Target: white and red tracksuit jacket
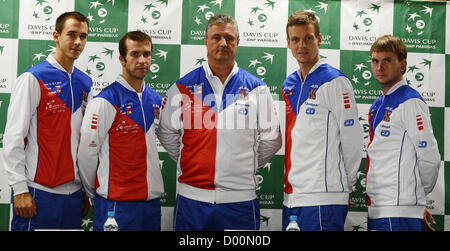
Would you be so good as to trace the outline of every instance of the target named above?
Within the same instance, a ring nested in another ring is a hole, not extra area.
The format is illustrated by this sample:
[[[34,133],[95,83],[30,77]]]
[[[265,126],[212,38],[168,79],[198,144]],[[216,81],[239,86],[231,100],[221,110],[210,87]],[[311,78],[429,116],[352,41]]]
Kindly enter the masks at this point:
[[[281,134],[279,128],[279,123],[273,103],[272,97],[265,83],[245,70],[238,68],[236,64],[224,84],[214,75],[206,62],[201,66],[179,79],[168,91],[163,103],[158,138],[169,154],[177,163],[179,176],[177,186],[178,194],[194,200],[212,203],[227,203],[252,200],[256,198],[256,190],[258,183],[255,174],[258,168],[265,165],[270,158],[281,146]]]
[[[145,85],[142,93],[138,93],[119,75],[116,81],[104,89],[88,103],[81,130],[81,137],[78,158],[81,180],[88,196],[92,198],[97,194],[107,199],[117,201],[145,201],[160,197],[164,192],[163,182],[156,143],[157,122],[159,115],[161,100],[160,95]]]
[[[77,152],[80,134],[79,130],[81,125],[85,104],[92,85],[92,79],[74,66],[70,75],[50,54],[44,61],[26,71],[17,78],[11,96],[4,138],[4,166],[8,174],[9,183],[12,187],[15,195],[27,192],[29,186],[53,193],[64,194],[69,194],[81,189],[81,184],[76,163]]]
[[[362,155],[363,143],[362,127],[359,122],[357,108],[351,83],[343,73],[321,60],[315,64],[302,82],[298,71],[291,74],[283,84],[283,97],[286,103],[285,183],[284,190],[284,200],[283,204],[287,207],[298,207],[337,204],[348,204],[348,198],[353,186],[356,182],[356,175],[359,168]]]
[[[436,183],[441,162],[436,140],[433,134],[428,107],[419,93],[402,80],[389,89],[387,95],[382,95],[374,102],[369,111],[370,141],[368,148],[366,186],[368,210],[369,218],[401,217],[422,218],[426,204],[426,195],[432,191]]]

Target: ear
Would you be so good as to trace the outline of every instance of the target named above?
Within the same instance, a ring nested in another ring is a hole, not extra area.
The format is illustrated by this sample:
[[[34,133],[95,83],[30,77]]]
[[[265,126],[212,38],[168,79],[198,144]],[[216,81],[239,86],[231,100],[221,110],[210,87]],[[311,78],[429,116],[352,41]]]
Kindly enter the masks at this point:
[[[53,40],[58,44],[59,40],[59,35],[60,37],[59,31],[58,33],[55,29],[55,31],[53,31],[52,36],[53,36]]]
[[[119,57],[119,60],[122,66],[125,67],[126,63],[126,59],[123,58],[121,54]]]
[[[322,35],[320,32],[317,38],[318,40],[318,45],[320,48],[320,46],[322,42]]]
[[[406,72],[407,65],[407,61],[408,60],[404,59],[400,62],[401,64],[401,69],[403,73]]]

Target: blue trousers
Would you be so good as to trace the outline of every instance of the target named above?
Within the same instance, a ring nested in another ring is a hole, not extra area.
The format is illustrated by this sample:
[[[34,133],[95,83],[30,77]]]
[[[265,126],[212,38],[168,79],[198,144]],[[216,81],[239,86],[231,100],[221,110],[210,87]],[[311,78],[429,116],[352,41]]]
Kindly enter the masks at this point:
[[[346,217],[348,212],[348,205],[323,205],[321,206],[316,206],[300,207],[290,208],[283,206],[282,219],[282,223],[283,231],[285,230],[290,221],[290,215],[297,215],[297,222],[299,226],[301,231],[343,231]]]
[[[256,199],[249,201],[230,203],[214,204],[192,200],[177,194],[174,210],[174,231],[223,231],[227,229],[240,230],[259,230],[260,226],[260,209],[258,200]]]
[[[118,225],[120,231],[161,231],[161,209],[160,198],[153,199],[148,201],[114,201],[106,199],[96,194],[94,201],[94,222],[93,231],[103,231],[103,226],[108,216],[107,215],[108,211],[115,211],[115,219]]]
[[[368,231],[421,231],[423,230],[422,225],[422,219],[414,218],[409,218],[393,217],[391,218],[368,219]]]
[[[29,218],[24,218],[17,215],[13,208],[13,218],[11,224],[11,231],[33,231],[36,229],[81,229],[82,209],[83,205],[82,200],[82,191],[81,189],[70,195],[55,194],[43,191],[35,188],[29,187],[29,191],[35,201],[37,209],[37,213],[35,217]]]

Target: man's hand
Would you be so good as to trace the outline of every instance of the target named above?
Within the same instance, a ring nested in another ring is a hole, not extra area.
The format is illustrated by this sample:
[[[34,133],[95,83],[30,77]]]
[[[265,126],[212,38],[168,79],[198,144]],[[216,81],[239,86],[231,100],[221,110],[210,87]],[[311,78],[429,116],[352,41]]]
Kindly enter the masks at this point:
[[[422,221],[423,230],[426,231],[435,231],[435,230],[430,224],[430,222],[434,224],[436,224],[436,223],[432,215],[429,210],[425,208],[423,222]]]
[[[14,207],[16,215],[20,216],[24,218],[30,218],[36,216],[37,209],[35,201],[29,192],[17,195],[14,196]]]

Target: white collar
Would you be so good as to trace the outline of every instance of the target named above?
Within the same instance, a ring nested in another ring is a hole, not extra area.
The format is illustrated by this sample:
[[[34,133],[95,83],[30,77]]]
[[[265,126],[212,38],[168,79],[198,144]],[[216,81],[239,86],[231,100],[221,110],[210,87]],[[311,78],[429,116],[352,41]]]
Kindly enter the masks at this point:
[[[126,80],[125,80],[121,74],[119,74],[116,79],[117,83],[118,82],[127,89],[133,92],[139,93],[132,87],[131,86]],[[142,93],[143,93],[146,87],[146,85],[144,82],[144,88],[143,86]]]
[[[60,70],[69,74],[64,68],[64,67],[61,66],[56,60],[53,56],[52,54],[49,54],[46,59],[51,65]],[[71,73],[73,73],[75,66],[72,66],[72,70]]]
[[[394,92],[401,87],[401,86],[406,85],[406,81],[403,79],[401,80],[391,87],[388,91],[385,96],[388,95],[392,94]]]

